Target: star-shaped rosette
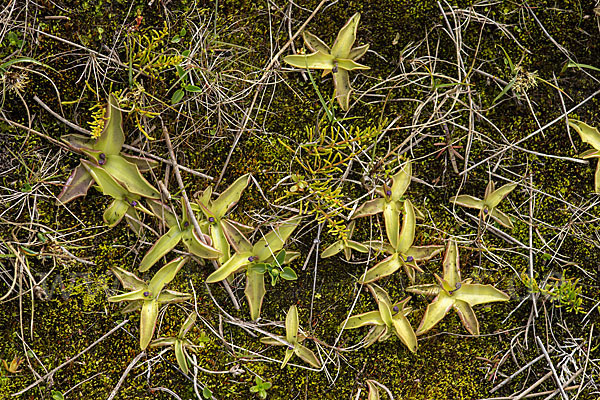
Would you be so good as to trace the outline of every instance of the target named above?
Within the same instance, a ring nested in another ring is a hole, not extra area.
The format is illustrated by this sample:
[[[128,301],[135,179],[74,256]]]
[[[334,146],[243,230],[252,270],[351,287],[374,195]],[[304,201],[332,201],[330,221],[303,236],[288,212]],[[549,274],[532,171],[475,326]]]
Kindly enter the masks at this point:
[[[427,295],[437,295],[432,303],[428,306],[417,331],[417,335],[423,334],[430,330],[452,309],[456,311],[466,329],[473,335],[479,335],[479,324],[474,311],[472,307],[480,304],[503,301],[508,301],[510,297],[505,293],[495,288],[491,285],[473,284],[471,279],[461,280],[458,247],[455,241],[450,241],[443,261],[443,279],[435,274],[438,284],[418,285],[407,288],[408,292]]]
[[[133,302],[131,306],[126,307],[125,312],[141,309],[140,328],[140,348],[145,350],[153,336],[160,306],[161,304],[182,302],[191,298],[191,295],[170,290],[164,288],[164,286],[172,281],[177,273],[183,266],[187,262],[187,258],[178,257],[157,271],[148,284],[135,275],[119,267],[110,268],[125,288],[131,291],[124,294],[109,297],[108,302],[119,302],[128,301]]]
[[[417,339],[414,331],[407,318],[412,311],[410,307],[405,308],[406,304],[410,299],[410,297],[396,303],[392,303],[387,292],[376,284],[369,284],[367,287],[377,302],[378,310],[368,312],[350,317],[345,324],[345,329],[353,329],[368,325],[372,325],[373,327],[365,339],[367,347],[376,341],[384,341],[394,333],[410,351],[414,353],[417,349]]]
[[[179,366],[184,374],[188,374],[189,370],[188,362],[189,356],[187,350],[194,351],[194,344],[190,340],[185,338],[186,334],[193,326],[196,320],[196,314],[192,313],[187,317],[179,331],[178,335],[174,337],[160,337],[154,340],[150,344],[150,348],[157,347],[172,346]]]
[[[289,344],[289,347],[286,351],[284,359],[281,368],[283,369],[294,354],[312,366],[317,369],[321,367],[321,362],[311,350],[301,344],[306,338],[306,336],[299,333],[299,321],[297,308],[294,304],[288,311],[285,322],[285,327],[286,333],[285,337],[281,336],[271,337],[264,337],[259,340],[265,344],[279,346]]]
[[[390,255],[370,269],[360,278],[360,283],[370,283],[392,274],[402,267],[405,271],[411,282],[415,282],[416,271],[422,272],[416,261],[423,261],[428,260],[443,250],[443,246],[438,245],[422,246],[413,246],[416,226],[416,217],[413,205],[410,200],[405,200],[402,206],[404,210],[403,216],[402,229],[400,233],[396,225],[397,246],[378,242],[370,242],[369,245],[373,248],[377,249],[378,245],[384,251]]]
[[[129,192],[143,197],[156,199],[160,198],[159,192],[153,187],[148,182],[142,175],[140,171],[146,171],[156,166],[158,162],[148,159],[120,153],[125,140],[125,136],[122,126],[122,115],[115,97],[111,95],[107,106],[106,121],[100,135],[97,139],[75,134],[65,135],[60,138],[74,151],[87,156],[90,162],[110,175]],[[71,174],[58,197],[59,202],[66,203],[80,196],[85,196],[94,179],[87,168],[82,162]]]
[[[488,217],[491,217],[496,221],[503,226],[512,229],[513,225],[509,216],[496,208],[501,201],[517,187],[517,184],[508,184],[504,185],[498,189],[495,189],[495,185],[493,181],[490,181],[487,185],[483,200],[477,198],[469,195],[461,195],[450,198],[450,202],[458,204],[463,206],[480,210],[479,215],[485,223]]]
[[[349,100],[352,89],[350,85],[349,71],[370,69],[370,67],[360,64],[356,62],[367,52],[369,45],[365,45],[353,48],[356,37],[357,28],[360,20],[360,14],[356,12],[341,29],[338,34],[336,39],[331,48],[324,43],[321,39],[307,31],[303,32],[303,37],[306,45],[313,53],[306,55],[289,55],[284,58],[285,62],[297,68],[314,69],[323,69],[323,76],[331,72],[333,74],[337,100],[343,110],[347,111],[349,107]]]
[[[237,226],[226,220],[222,220],[222,226],[230,244],[236,252],[224,264],[207,278],[206,283],[215,283],[224,280],[237,271],[245,269],[247,278],[245,292],[250,309],[251,318],[255,321],[259,317],[263,299],[266,292],[264,285],[264,268],[252,268],[253,265],[267,263],[272,264],[276,256],[283,247],[287,240],[299,224],[299,218],[294,218],[284,222],[252,245]]]

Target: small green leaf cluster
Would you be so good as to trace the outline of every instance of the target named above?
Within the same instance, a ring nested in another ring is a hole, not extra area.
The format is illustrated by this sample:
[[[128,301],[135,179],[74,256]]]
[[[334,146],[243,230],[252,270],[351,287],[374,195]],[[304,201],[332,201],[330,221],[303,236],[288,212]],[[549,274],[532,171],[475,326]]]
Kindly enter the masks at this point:
[[[257,396],[262,399],[266,399],[267,397],[267,390],[271,388],[272,384],[270,382],[264,381],[258,376],[256,376],[255,379],[255,385],[254,385],[250,388],[250,392],[252,393],[256,393]]]
[[[557,302],[556,307],[565,307],[566,310],[576,313],[583,312],[582,307],[582,301],[581,294],[582,288],[578,284],[579,279],[569,278],[556,279],[549,282],[543,287],[540,287],[536,279],[522,272],[521,277],[523,283],[531,293],[538,293],[548,297],[551,302]]]
[[[349,108],[349,101],[352,90],[350,83],[349,72],[355,70],[365,70],[371,68],[356,62],[369,50],[369,44],[353,48],[360,19],[360,14],[356,12],[341,29],[338,34],[336,39],[331,48],[324,43],[321,39],[307,31],[303,32],[303,37],[306,45],[313,53],[306,55],[289,55],[284,58],[285,62],[297,68],[314,69],[323,69],[323,76],[332,73],[336,92],[335,96],[342,110],[347,111]]]
[[[286,258],[286,254],[285,250],[281,250],[275,258],[273,263],[266,263],[268,262],[252,264],[250,268],[255,272],[262,274],[268,273],[271,278],[271,285],[274,286],[276,285],[280,278],[286,280],[297,280],[297,276],[294,270],[288,266],[283,266]]]

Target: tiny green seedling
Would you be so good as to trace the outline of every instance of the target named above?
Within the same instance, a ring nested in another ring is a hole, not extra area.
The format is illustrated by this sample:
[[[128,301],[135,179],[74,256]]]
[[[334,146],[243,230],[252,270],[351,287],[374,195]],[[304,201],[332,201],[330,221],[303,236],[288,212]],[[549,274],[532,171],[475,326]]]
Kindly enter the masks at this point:
[[[276,285],[280,278],[289,281],[293,280],[297,280],[297,276],[295,272],[292,268],[283,266],[286,260],[286,250],[281,250],[274,259],[274,263],[263,262],[265,263],[257,263],[251,264],[249,268],[253,271],[262,274],[268,273],[271,278],[271,285],[274,286]]]
[[[435,276],[439,284],[419,285],[406,288],[409,292],[428,295],[436,295],[434,301],[428,306],[417,331],[417,335],[423,334],[432,329],[453,307],[459,315],[464,326],[472,335],[479,335],[479,324],[472,306],[491,302],[508,301],[510,297],[505,293],[495,288],[491,285],[473,284],[470,279],[461,280],[458,247],[455,241],[450,241],[448,245],[443,263],[443,279],[436,274]]]
[[[501,201],[517,187],[517,184],[507,184],[496,190],[494,182],[490,181],[487,185],[483,200],[474,197],[469,195],[461,195],[450,198],[450,202],[471,208],[480,210],[479,216],[485,223],[488,217],[492,217],[496,221],[503,226],[512,229],[513,225],[509,216],[496,208]]]
[[[349,71],[370,69],[370,67],[360,64],[356,62],[367,52],[369,45],[365,45],[352,48],[356,39],[356,32],[360,18],[360,14],[356,12],[340,30],[332,47],[330,48],[320,39],[307,31],[303,32],[303,37],[306,45],[313,53],[306,55],[290,55],[285,57],[284,61],[293,66],[298,68],[313,69],[324,69],[323,76],[331,72],[333,75],[336,92],[336,98],[341,108],[346,112],[349,107],[349,100],[352,89],[350,85]]]
[[[299,321],[297,308],[294,304],[288,311],[285,322],[285,327],[286,333],[285,337],[281,336],[277,336],[276,338],[268,337],[264,337],[260,339],[262,343],[277,346],[286,345],[288,346],[281,368],[283,369],[287,364],[291,357],[295,354],[310,365],[316,368],[321,368],[321,363],[320,361],[311,350],[301,344],[306,338],[306,336],[299,333]]]
[[[418,266],[416,261],[425,261],[430,259],[437,254],[443,251],[443,246],[438,245],[422,246],[413,246],[416,227],[416,216],[414,208],[410,200],[406,199],[403,203],[404,215],[403,217],[402,230],[398,232],[399,226],[395,225],[397,241],[395,246],[391,244],[379,244],[386,253],[391,255],[380,262],[367,271],[360,279],[360,283],[370,283],[392,274],[402,266],[411,282],[415,282],[416,271],[423,272]],[[371,242],[370,245],[374,249],[376,242]]]
[[[259,376],[255,376],[255,385],[250,388],[250,392],[252,393],[256,393],[257,396],[262,399],[266,399],[267,397],[267,390],[271,388],[272,384],[269,382],[263,381]]]
[[[352,316],[341,326],[347,329],[353,329],[368,325],[374,325],[369,333],[365,338],[367,348],[376,341],[383,341],[389,338],[394,333],[410,351],[414,353],[417,349],[417,339],[414,331],[406,317],[413,311],[410,307],[405,308],[406,303],[410,300],[410,297],[396,303],[392,303],[388,294],[385,290],[375,284],[371,284],[367,287],[375,299],[378,306],[378,310]]]
[[[99,137],[95,139],[75,134],[65,135],[60,138],[72,149],[76,152],[84,154],[89,158],[87,166],[82,162],[71,174],[58,197],[59,203],[66,203],[80,196],[85,196],[94,179],[90,172],[90,164],[95,168],[102,169],[128,191],[128,192],[144,198],[156,199],[160,198],[159,192],[140,174],[158,165],[156,161],[144,158],[124,154],[120,152],[126,138],[122,127],[122,115],[115,97],[110,95],[106,115],[107,120]]]
[[[569,126],[576,130],[579,134],[583,142],[590,144],[593,148],[579,155],[579,157],[586,159],[593,158],[600,158],[600,133],[597,128],[591,126],[581,121],[569,119]],[[600,161],[596,168],[594,184],[595,193],[600,193]]]
[[[160,269],[152,278],[149,283],[147,283],[131,273],[118,267],[111,268],[112,271],[122,284],[125,289],[129,289],[131,291],[124,294],[113,296],[108,298],[108,302],[115,302],[130,301],[134,303],[127,307],[122,312],[128,312],[141,309],[140,328],[140,345],[141,349],[145,349],[150,342],[154,333],[157,318],[160,305],[180,302],[190,299],[191,295],[170,290],[164,288],[165,285],[172,281],[177,273],[183,266],[187,262],[187,258],[179,257],[170,262]]]
[[[175,91],[172,96],[171,100],[171,104],[177,104],[182,100],[186,93],[201,93],[203,90],[199,87],[190,83],[189,80],[189,70],[185,70],[182,65],[176,65],[175,67],[178,75],[179,81],[181,84],[181,88]],[[186,32],[183,27],[179,35],[176,35],[172,40],[173,44],[179,42]],[[184,50],[181,55],[186,58],[190,57],[191,50]]]
[[[354,231],[355,225],[355,221],[351,221],[348,225],[348,232],[345,238],[337,241],[323,251],[321,255],[322,258],[326,258],[331,257],[337,254],[342,251],[344,252],[345,259],[350,262],[353,250],[357,251],[361,253],[368,253],[368,247],[363,244],[356,241],[351,240]]]
[[[263,299],[266,292],[264,286],[264,273],[252,267],[253,264],[272,263],[275,254],[281,250],[284,244],[299,224],[299,219],[295,218],[284,222],[278,227],[267,234],[253,245],[247,239],[237,226],[226,220],[221,220],[225,235],[236,253],[217,270],[207,278],[206,283],[214,283],[222,281],[240,269],[246,269],[246,284],[245,293],[250,309],[251,318],[255,320],[259,317]]]
[[[196,320],[196,314],[192,313],[185,320],[177,336],[175,337],[161,337],[154,340],[150,343],[150,347],[172,346],[174,350],[177,362],[184,374],[188,374],[189,370],[188,363],[189,357],[187,353],[188,350],[193,351],[194,345],[191,341],[185,338],[186,335],[193,326]]]

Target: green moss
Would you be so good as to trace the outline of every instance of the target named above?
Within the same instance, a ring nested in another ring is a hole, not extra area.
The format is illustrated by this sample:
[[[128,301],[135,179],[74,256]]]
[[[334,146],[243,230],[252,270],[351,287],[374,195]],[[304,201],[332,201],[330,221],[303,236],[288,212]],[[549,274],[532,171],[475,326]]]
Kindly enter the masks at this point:
[[[79,384],[68,398],[106,398],[129,363],[138,353],[139,314],[121,316],[118,305],[106,303],[106,294],[119,289],[107,271],[114,265],[132,270],[156,237],[150,234],[139,242],[124,225],[100,234],[101,214],[107,200],[92,189],[87,197],[58,208],[50,197],[36,199],[37,222],[78,240],[68,251],[94,264],[76,263],[59,248],[66,243],[35,243],[31,248],[57,256],[27,258],[36,278],[52,270],[43,288],[52,296],[46,301],[35,298],[33,333],[29,326],[32,311],[29,297],[24,297],[22,313],[25,341],[44,366],[31,357],[33,368],[41,374],[79,353],[126,317],[130,323],[53,376],[53,386],[47,383],[31,391],[30,398],[49,398],[50,389],[64,392]],[[524,306],[503,321],[519,302],[476,309],[483,337],[467,337],[458,317],[451,313],[419,343],[418,354],[412,355],[395,339],[353,352],[341,351],[361,341],[367,329],[344,332],[332,353],[340,358],[340,366],[329,371],[337,378],[333,385],[325,375],[287,366],[282,372],[277,363],[255,362],[250,354],[230,351],[201,323],[189,335],[197,341],[204,331],[211,340],[196,352],[200,366],[220,372],[238,363],[273,383],[268,398],[352,398],[368,378],[384,383],[398,399],[450,398],[461,399],[484,398],[496,382],[489,380],[496,362],[509,351],[512,336],[530,316]],[[317,15],[307,28],[330,42],[351,13],[363,13],[357,39],[374,49],[363,61],[373,68],[352,84],[361,91],[398,73],[400,61],[408,69],[424,52],[399,61],[399,50],[429,34],[440,40],[437,57],[455,62],[455,48],[447,36],[432,26],[445,23],[435,2],[388,1],[373,3],[353,1],[333,5]],[[269,191],[290,169],[291,156],[276,140],[281,134],[293,143],[306,143],[306,127],[313,127],[323,113],[313,86],[296,72],[283,74],[288,86],[266,87],[252,118],[234,151],[221,188],[246,172],[252,173],[271,202],[281,193]],[[510,150],[497,173],[517,180],[531,176],[534,186],[550,196],[536,196],[534,248],[545,248],[545,240],[586,271],[595,271],[596,249],[584,239],[596,236],[596,226],[581,224],[561,199],[586,206],[592,198],[594,167]],[[320,340],[333,344],[357,294],[356,278],[365,266],[320,259],[315,281],[312,258],[303,273],[304,256],[293,265],[300,278],[268,289],[262,318],[281,321],[291,303],[299,306],[303,327]],[[219,3],[206,54],[196,55],[210,60],[231,55],[232,62],[220,64],[224,70],[204,71],[209,83],[225,80],[225,72],[254,79],[272,55],[268,35],[280,46],[289,39],[287,31],[268,23],[282,19],[281,11],[269,4],[238,0]],[[441,243],[448,234],[477,236],[477,231],[456,221],[447,199],[458,191],[480,197],[490,176],[486,165],[473,170],[465,180],[451,172],[445,153],[436,158],[444,132],[439,126],[426,132],[429,136],[412,149],[416,176],[437,188],[413,183],[407,195],[429,214],[417,231],[416,244]],[[169,15],[143,1],[130,2],[104,0],[52,11],[53,15],[69,15],[71,21],[55,22],[36,15],[36,28],[97,50],[134,25],[138,11],[143,17],[142,29],[161,29],[167,16],[172,26],[181,26],[186,18],[196,18],[194,2],[171,1]],[[581,101],[596,89],[595,81],[572,69],[560,74],[565,57],[550,43],[522,5],[503,2],[484,11],[488,17],[514,27],[515,38],[531,52],[523,56],[522,67],[552,82],[553,72],[568,95]],[[539,128],[526,103],[508,97],[495,108],[489,108],[502,89],[475,73],[471,85],[484,116],[502,127],[504,136],[479,121],[470,160],[480,160],[497,152],[497,143],[513,142]],[[195,133],[174,131],[180,163],[218,177],[239,127],[230,121],[219,121],[215,115],[199,116]],[[110,90],[129,88],[127,68],[109,68],[105,79],[96,80],[94,71],[77,67],[59,72],[44,71],[67,102],[81,99],[81,104],[63,105],[64,114],[82,126],[90,119],[92,106]],[[508,291],[516,299],[527,291],[508,267],[496,265],[488,255],[497,253],[518,273],[529,270],[528,259],[507,249],[514,245],[486,231],[481,253],[475,248],[461,250],[463,274]],[[584,18],[577,2],[562,1],[558,4],[542,1],[534,11],[555,41],[574,51],[578,62],[596,65],[598,42],[582,31],[595,32],[594,18]],[[377,92],[389,98],[385,106],[371,97],[363,97],[351,113],[358,118],[345,123],[363,127],[376,125],[381,118],[397,119],[397,125],[411,125],[418,104],[403,99],[426,100],[433,90],[429,82]],[[182,396],[193,397],[193,383],[178,372],[173,352],[166,352],[160,362],[152,363],[149,383],[146,378],[147,363],[131,372],[120,391],[121,398],[150,399],[161,395],[154,388],[165,386]],[[515,62],[521,59],[522,49],[495,27],[475,24],[463,34],[464,43],[474,49],[484,35],[477,53],[491,74],[510,81],[512,72],[502,61],[501,45]],[[30,100],[34,93],[58,111],[55,89],[43,78],[32,74],[24,95],[39,128],[56,139],[68,130]],[[189,264],[175,282],[176,289],[191,292],[190,279],[196,290],[199,314],[216,330],[219,326],[218,311],[202,283],[213,267]],[[14,301],[1,304],[0,359],[23,356],[19,303]],[[220,399],[246,399],[254,382],[253,375],[203,374],[198,378]],[[11,135],[8,148],[21,154],[30,171],[40,169],[40,156],[56,150],[39,138],[0,125],[3,137]],[[573,136],[578,152],[568,144],[564,126],[558,123],[526,142],[521,147],[572,158],[585,147]],[[54,66],[71,63],[70,46],[40,35],[38,47],[26,42],[28,52]],[[560,99],[555,90],[542,83],[528,92],[542,122],[560,115]],[[523,215],[510,234],[521,243],[529,243],[528,209],[529,193],[517,189],[502,210]],[[275,359],[283,359],[283,347],[266,348],[242,329],[224,323],[226,341]],[[168,105],[178,75],[168,69],[157,78],[139,77],[146,91]],[[193,304],[169,306],[160,321],[160,334],[174,335]],[[251,210],[269,210],[259,191],[247,190],[235,213],[239,220],[253,224]],[[0,398],[7,397],[35,380],[25,366],[20,374],[0,377]],[[538,305],[559,313],[575,337],[584,339],[589,332],[578,317],[540,299]],[[18,191],[37,180],[21,165],[2,178],[2,186]],[[579,276],[578,267],[546,261],[538,254],[535,267],[539,278],[564,269],[568,276]],[[16,122],[29,123],[18,96],[8,91],[4,109]],[[382,281],[393,298],[403,298],[408,281],[402,273]],[[376,160],[404,141],[409,131],[392,131],[375,153]],[[224,290],[216,285],[210,289],[221,306],[238,318],[248,318],[247,305],[235,313]],[[66,156],[51,181],[62,183],[79,160],[76,156]],[[424,265],[420,283],[431,282],[442,266],[439,257]],[[430,299],[415,295],[411,323],[416,327]],[[597,121],[598,99],[577,111],[578,119]],[[205,188],[209,183],[184,173],[186,188],[192,194]],[[315,235],[312,230],[292,245],[307,256]],[[124,120],[130,143],[142,137],[131,114]],[[307,17],[318,1],[308,1],[303,10],[294,8],[294,27]],[[371,237],[373,225],[366,220],[358,222],[356,237],[365,240]],[[371,297],[362,291],[353,312],[373,309]],[[181,128],[185,126],[172,110],[161,115],[167,126]],[[318,90],[326,98],[331,95],[331,81],[315,75]],[[588,298],[596,298],[593,277],[583,276],[581,283]],[[243,98],[226,112],[236,113],[249,108],[253,95]],[[166,46],[179,53],[190,47],[190,36]],[[24,224],[32,217],[26,207],[17,220],[15,209],[4,217]],[[461,146],[467,145],[467,134],[455,128],[450,135]],[[531,346],[515,356],[522,364],[536,355]],[[455,65],[439,64],[437,73],[456,76]],[[0,53],[4,58],[16,50],[15,44],[1,44]],[[366,192],[358,185],[348,185],[348,196],[360,196]],[[374,179],[384,177],[389,166],[366,172]],[[151,151],[163,156],[167,153],[159,141],[149,144]],[[229,88],[240,93],[250,85],[241,79]],[[146,98],[149,109],[165,110],[158,100]],[[573,226],[577,233],[558,238],[564,226]],[[239,278],[231,284],[241,298],[244,284]],[[470,118],[465,112],[452,122],[466,126]],[[348,178],[358,182],[364,173],[357,168]],[[30,234],[18,229],[15,234],[26,244]],[[13,240],[8,230],[0,230],[2,240]],[[535,327],[538,333],[546,330],[541,317]],[[160,354],[158,349],[149,349],[148,360]],[[457,207],[457,215],[470,223],[463,210]],[[124,48],[116,48],[119,58],[126,60]],[[586,298],[583,307],[589,310],[594,303]],[[288,2],[276,1],[277,6],[288,8]],[[513,382],[516,389],[523,381],[521,376]],[[587,211],[598,216],[598,205]],[[312,325],[307,320],[313,303]],[[203,17],[213,10],[197,10]],[[152,136],[160,137],[159,124]],[[323,233],[321,247],[329,239]],[[313,282],[317,290],[312,304]],[[453,2],[465,8],[467,2]]]

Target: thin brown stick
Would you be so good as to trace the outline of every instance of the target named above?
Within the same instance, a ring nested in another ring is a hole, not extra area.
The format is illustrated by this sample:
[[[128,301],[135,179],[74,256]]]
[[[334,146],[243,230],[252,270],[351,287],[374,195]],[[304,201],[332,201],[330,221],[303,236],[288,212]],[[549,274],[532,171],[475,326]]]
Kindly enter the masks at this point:
[[[560,379],[552,362],[549,355],[544,346],[542,341],[541,340],[538,336],[536,336],[536,340],[542,351],[548,363],[552,373],[556,382],[559,387],[561,394],[564,400],[568,400],[569,398],[563,388]]]
[[[167,128],[163,125],[162,127],[165,140],[174,169],[175,174],[187,212],[197,233],[200,240],[205,244],[207,243],[201,230],[199,224],[191,207],[179,169],[175,154],[173,148]],[[222,282],[236,309],[239,310],[240,308],[239,304],[232,291],[227,280],[223,280]],[[215,269],[220,268],[216,261],[212,260],[212,263]]]
[[[129,364],[121,376],[117,384],[112,391],[107,399],[107,400],[111,400],[117,395],[118,391],[124,382],[131,370],[140,359],[146,355],[147,354],[143,351],[137,355]]]

